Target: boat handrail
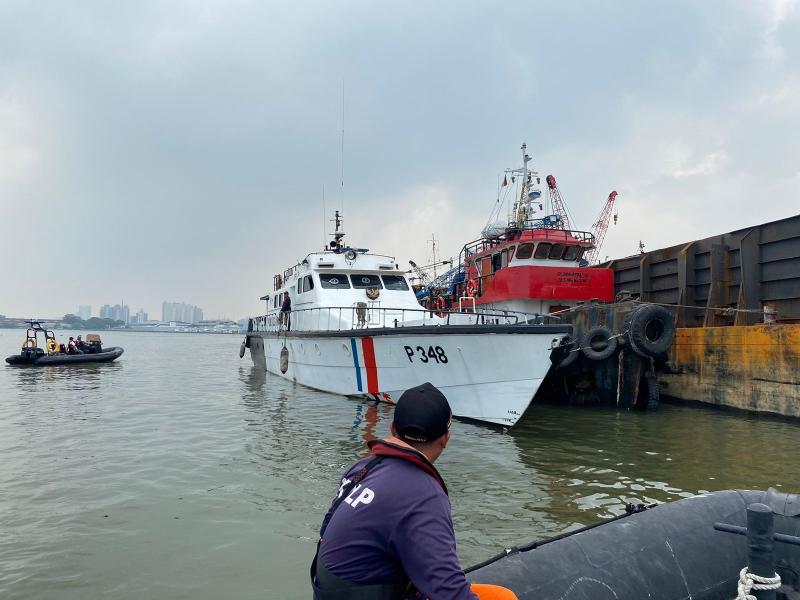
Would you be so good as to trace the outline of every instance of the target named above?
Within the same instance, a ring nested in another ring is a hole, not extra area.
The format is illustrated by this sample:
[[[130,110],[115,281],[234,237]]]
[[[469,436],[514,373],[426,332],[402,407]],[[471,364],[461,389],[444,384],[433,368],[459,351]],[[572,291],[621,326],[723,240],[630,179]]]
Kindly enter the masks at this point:
[[[516,233],[524,231],[536,231],[545,234],[538,238],[516,240],[512,243],[539,242],[553,242],[590,244],[594,245],[596,241],[593,233],[584,231],[551,227],[541,227],[525,226],[510,230]],[[489,238],[483,237],[465,244],[460,252],[459,259],[460,264],[464,264],[466,258],[503,245],[512,245],[507,233],[497,238]]]
[[[253,318],[251,331],[264,332],[283,331],[286,327],[284,315],[288,315],[290,329],[294,331],[341,331],[377,328],[418,327],[444,327],[458,325],[541,325],[548,316],[539,314],[505,310],[483,311],[434,310],[422,308],[387,308],[364,303],[357,303],[351,306],[331,307],[315,307],[293,310],[286,313],[275,312]],[[552,317],[557,321],[559,317]]]

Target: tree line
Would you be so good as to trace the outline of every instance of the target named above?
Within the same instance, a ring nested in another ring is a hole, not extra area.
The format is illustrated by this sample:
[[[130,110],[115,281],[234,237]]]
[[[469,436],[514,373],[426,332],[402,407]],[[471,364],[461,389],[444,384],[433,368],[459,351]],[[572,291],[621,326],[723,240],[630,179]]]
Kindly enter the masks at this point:
[[[72,314],[66,314],[63,318],[63,322],[73,329],[86,329],[97,330],[110,329],[116,327],[121,327],[125,325],[125,321],[105,318],[92,317],[84,321],[80,316]]]

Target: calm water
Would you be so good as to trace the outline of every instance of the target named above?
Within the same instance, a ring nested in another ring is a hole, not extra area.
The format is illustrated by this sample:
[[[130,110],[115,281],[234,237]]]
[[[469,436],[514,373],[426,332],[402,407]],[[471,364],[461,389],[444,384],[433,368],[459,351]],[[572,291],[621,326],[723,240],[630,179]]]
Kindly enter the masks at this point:
[[[137,333],[106,333],[105,345],[122,345],[127,352],[114,364],[77,367],[22,368],[0,367],[0,598],[108,598],[125,599],[308,598],[307,567],[313,553],[317,528],[341,471],[364,451],[364,440],[387,435],[392,408],[315,392],[254,370],[249,359],[238,359],[239,336]],[[800,444],[800,427],[797,423],[666,404],[653,414],[535,406],[511,433],[460,422],[454,424],[452,441],[438,465],[450,488],[460,555],[465,566],[490,556],[505,546],[546,536],[620,512],[625,502],[666,501],[708,490],[776,486],[799,491],[800,463],[793,459]],[[17,353],[24,332],[0,329],[0,356]]]

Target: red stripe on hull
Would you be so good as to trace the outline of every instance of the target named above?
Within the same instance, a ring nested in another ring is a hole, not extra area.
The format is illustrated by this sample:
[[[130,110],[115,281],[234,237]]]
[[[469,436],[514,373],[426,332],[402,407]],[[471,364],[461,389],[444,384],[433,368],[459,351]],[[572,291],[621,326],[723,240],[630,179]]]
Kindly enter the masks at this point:
[[[362,347],[364,362],[367,378],[367,391],[371,394],[378,394],[378,375],[375,355],[373,338],[369,337],[364,337],[362,340]]]
[[[613,270],[602,268],[581,268],[529,266],[506,267],[496,272],[478,300],[480,304],[517,299],[570,300],[588,300],[596,298],[601,301],[610,302],[614,300],[614,279]]]

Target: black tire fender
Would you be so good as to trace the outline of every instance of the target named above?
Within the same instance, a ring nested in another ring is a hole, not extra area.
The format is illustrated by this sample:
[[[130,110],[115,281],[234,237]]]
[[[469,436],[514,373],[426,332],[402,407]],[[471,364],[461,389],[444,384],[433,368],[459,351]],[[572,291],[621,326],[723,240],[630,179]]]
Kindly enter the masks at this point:
[[[647,373],[642,380],[647,383],[647,390],[648,392],[646,410],[655,410],[658,408],[660,400],[660,388],[656,377],[654,373]]]
[[[631,312],[625,319],[625,328],[627,338],[632,350],[641,356],[651,358],[661,355],[669,349],[674,339],[676,329],[672,315],[667,309],[661,306],[652,304],[645,304]]]
[[[244,357],[246,350],[246,341],[243,340],[240,346],[239,353],[239,355],[240,359]]]
[[[598,361],[604,360],[612,356],[615,352],[618,345],[617,338],[614,337],[610,329],[604,326],[596,326],[587,331],[582,340],[581,349],[584,355],[591,360]]]
[[[565,335],[551,353],[551,361],[556,369],[562,369],[567,367],[577,360],[579,353],[575,349],[575,340],[569,335]]]

